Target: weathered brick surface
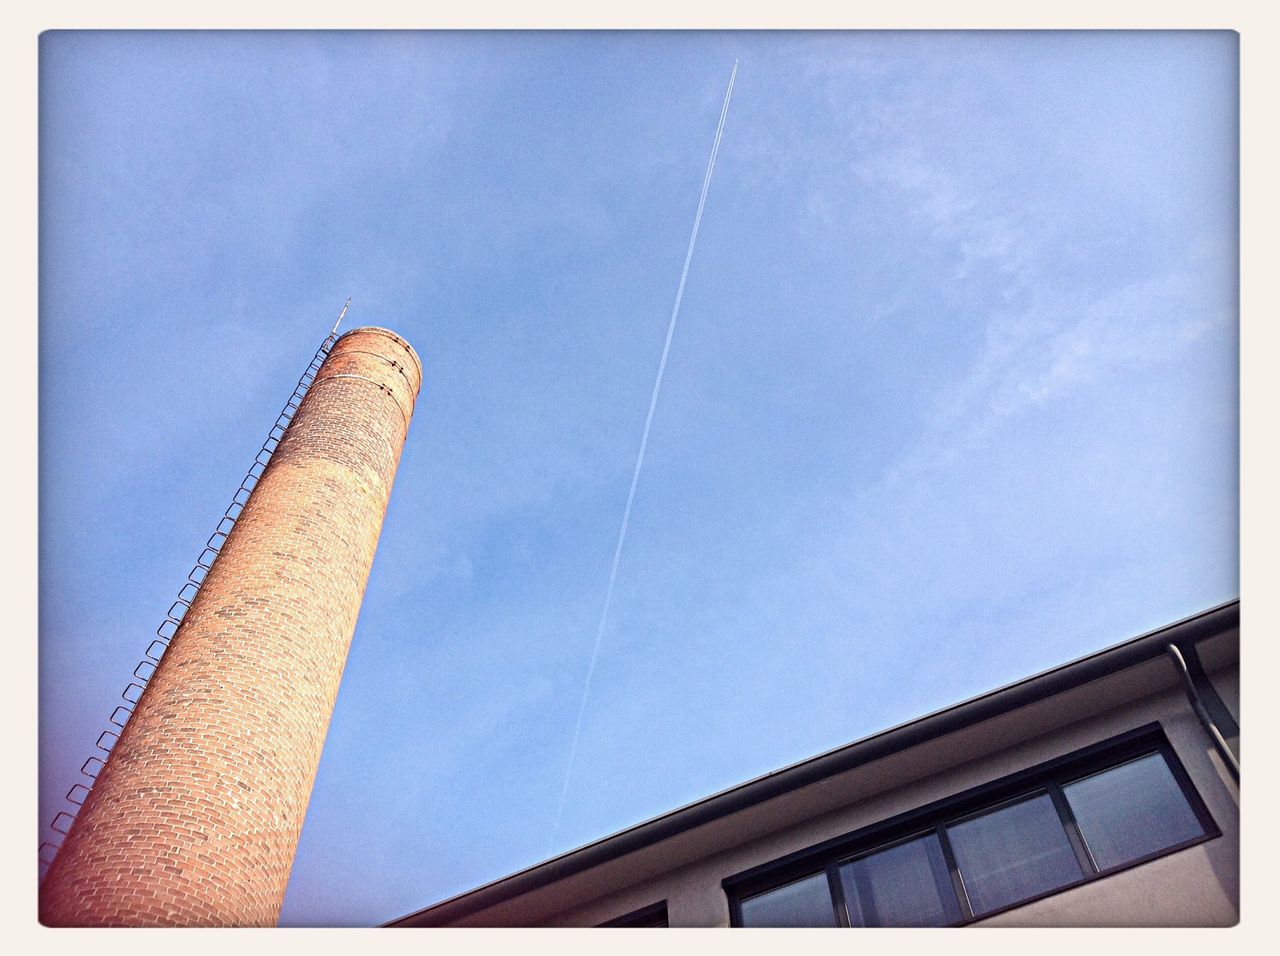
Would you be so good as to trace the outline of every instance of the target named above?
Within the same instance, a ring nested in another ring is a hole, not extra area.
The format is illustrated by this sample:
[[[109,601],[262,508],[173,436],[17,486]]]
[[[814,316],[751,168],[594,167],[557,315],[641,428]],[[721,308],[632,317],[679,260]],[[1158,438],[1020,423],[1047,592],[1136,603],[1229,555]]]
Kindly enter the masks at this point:
[[[318,374],[153,676],[41,887],[41,922],[56,926],[255,926],[275,925],[408,424],[421,382],[421,363],[406,342],[384,329],[357,329],[340,337]]]

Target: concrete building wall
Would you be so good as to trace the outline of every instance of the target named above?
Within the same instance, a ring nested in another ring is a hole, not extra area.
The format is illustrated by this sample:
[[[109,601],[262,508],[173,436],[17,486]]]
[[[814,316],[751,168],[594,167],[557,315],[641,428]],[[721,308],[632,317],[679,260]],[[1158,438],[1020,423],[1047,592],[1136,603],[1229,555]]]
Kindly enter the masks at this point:
[[[275,925],[421,377],[421,364],[407,342],[383,329],[357,329],[336,340],[149,683],[41,887],[41,921],[50,926],[250,926]]]
[[[1239,642],[1240,638],[1239,628],[1235,627],[1202,641],[1196,646],[1196,650],[1210,683],[1237,724],[1241,721],[1240,704]]]
[[[1043,926],[1231,926],[1238,920],[1238,790],[1181,691],[1172,684],[1172,669],[1166,689],[1061,726],[1045,723],[1038,734],[1036,720],[1048,721],[1046,708],[1013,716],[1022,722],[1025,739],[985,755],[964,760],[966,745],[943,739],[940,744],[956,746],[960,760],[948,769],[902,783],[833,811],[719,852],[711,841],[703,858],[548,918],[547,926],[593,926],[666,898],[671,927],[728,927],[729,909],[722,879],[833,838],[1080,749],[1157,720],[1222,832],[1222,836],[1133,868],[1001,913],[974,925]],[[480,912],[464,923],[484,926],[494,916]],[[883,785],[902,769],[871,772]],[[904,763],[920,758],[907,752]]]
[[[1223,668],[1206,673],[1209,680],[1222,700],[1224,705],[1239,724],[1240,722],[1240,681],[1238,671],[1233,668]]]

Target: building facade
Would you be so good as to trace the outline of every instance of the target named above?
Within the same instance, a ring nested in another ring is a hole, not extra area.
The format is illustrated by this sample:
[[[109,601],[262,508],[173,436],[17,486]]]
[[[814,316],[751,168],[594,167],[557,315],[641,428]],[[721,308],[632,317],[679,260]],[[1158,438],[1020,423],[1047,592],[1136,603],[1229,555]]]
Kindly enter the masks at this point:
[[[391,926],[678,926],[1232,926],[1239,919],[1239,603],[1235,601],[728,790],[395,921]]]

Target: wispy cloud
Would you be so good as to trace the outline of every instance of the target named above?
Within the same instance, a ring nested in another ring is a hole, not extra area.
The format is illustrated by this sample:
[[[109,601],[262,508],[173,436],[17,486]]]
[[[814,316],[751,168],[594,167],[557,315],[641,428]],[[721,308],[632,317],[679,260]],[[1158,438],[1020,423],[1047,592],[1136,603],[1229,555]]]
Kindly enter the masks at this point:
[[[983,343],[961,375],[938,391],[933,412],[910,450],[885,473],[889,481],[934,470],[981,446],[1007,420],[1111,376],[1173,360],[1213,328],[1232,320],[1220,294],[1230,284],[1229,263],[1223,253],[1203,250],[1176,270],[1105,289],[1095,284],[1066,285],[1060,277],[1046,282],[1053,248],[1048,228],[1026,221],[959,182],[954,175],[925,161],[916,151],[883,152],[854,166],[863,183],[896,191],[905,214],[928,230],[928,242],[955,266],[944,281],[960,283],[982,272],[986,289],[998,289],[1001,298],[982,320]]]
[[[1043,241],[1035,231],[994,206],[990,197],[966,188],[951,174],[927,162],[918,148],[908,148],[876,153],[855,163],[854,172],[863,185],[873,188],[887,188],[898,192],[907,216],[927,228],[929,241],[951,247],[955,263],[950,277],[954,282],[968,279],[984,268],[993,269],[1004,277],[1003,293],[1006,299],[1028,284],[1036,271],[1037,260]]]

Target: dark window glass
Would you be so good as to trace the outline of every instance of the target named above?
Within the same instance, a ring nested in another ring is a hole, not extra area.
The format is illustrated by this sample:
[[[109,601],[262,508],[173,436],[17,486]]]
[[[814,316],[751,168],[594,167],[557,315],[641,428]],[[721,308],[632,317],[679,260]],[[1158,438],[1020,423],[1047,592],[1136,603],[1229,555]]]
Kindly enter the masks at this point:
[[[748,927],[833,927],[838,925],[828,881],[824,872],[741,901],[742,924]]]
[[[937,834],[929,834],[852,861],[841,866],[840,873],[851,926],[920,927],[947,926],[962,918]]]
[[[643,928],[660,927],[664,928],[669,926],[667,909],[665,901],[623,915],[601,924],[605,928]]]
[[[1051,798],[1046,793],[949,826],[947,832],[974,914],[978,916],[1052,890],[1081,878],[1083,874]]]
[[[1066,785],[1063,789],[1095,864],[1101,870],[1121,865],[1203,835],[1204,831],[1163,757],[1156,752]]]

